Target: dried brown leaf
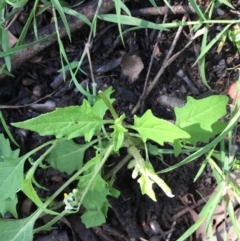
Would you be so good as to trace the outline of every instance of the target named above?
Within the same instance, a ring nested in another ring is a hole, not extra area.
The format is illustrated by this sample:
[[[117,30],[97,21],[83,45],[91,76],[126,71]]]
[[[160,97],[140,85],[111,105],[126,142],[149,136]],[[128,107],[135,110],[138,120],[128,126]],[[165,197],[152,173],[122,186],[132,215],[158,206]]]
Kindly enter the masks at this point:
[[[132,55],[132,57],[129,53],[125,53],[123,56],[122,60],[120,64],[124,75],[128,76],[131,80],[133,82],[137,79],[140,73],[144,67],[144,65],[140,57],[136,56],[137,55]]]

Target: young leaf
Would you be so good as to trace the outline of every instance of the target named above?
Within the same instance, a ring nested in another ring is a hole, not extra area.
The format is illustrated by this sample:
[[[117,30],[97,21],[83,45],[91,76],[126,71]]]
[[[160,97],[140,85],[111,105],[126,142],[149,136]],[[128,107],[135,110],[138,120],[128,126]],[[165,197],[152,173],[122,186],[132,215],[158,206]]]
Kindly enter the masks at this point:
[[[203,130],[212,132],[212,124],[213,124],[226,114],[226,106],[228,102],[228,97],[222,95],[215,95],[217,96],[212,96],[199,100],[195,100],[195,99],[191,97],[187,97],[187,104],[182,108],[175,107],[174,112],[175,110],[176,118],[176,125],[180,127],[181,128],[183,128],[191,126],[195,124],[199,124],[201,129]]]
[[[164,142],[168,142],[172,143],[177,139],[181,139],[190,138],[189,134],[179,128],[171,123],[153,116],[151,110],[148,110],[143,116],[139,118],[136,116],[134,116],[134,126],[130,128],[132,128],[139,132],[140,135],[144,142],[148,139],[152,140],[161,145],[163,145]]]
[[[138,180],[138,182],[140,185],[142,195],[146,194],[147,195],[154,201],[156,202],[157,201],[156,198],[155,194],[152,188],[152,186],[154,183],[148,176],[144,175],[142,175]]]
[[[38,132],[41,135],[55,135],[57,138],[66,137],[70,139],[80,136],[85,136],[85,141],[90,141],[95,132],[95,131],[99,130],[102,125],[104,121],[98,116],[94,112],[88,101],[84,100],[82,106],[72,106],[65,108],[59,108],[54,111],[53,112],[41,115],[39,117],[22,122],[12,123],[12,125],[16,127]]]
[[[142,194],[147,194],[153,201],[157,201],[152,187],[155,182],[163,191],[164,191],[166,195],[170,197],[174,197],[171,190],[168,186],[155,172],[150,162],[143,162],[140,166],[138,165],[134,168],[133,173],[135,172],[141,175],[142,176],[138,179],[138,183],[139,182]]]
[[[115,120],[115,124],[111,126],[110,127],[114,129],[113,133],[111,135],[113,138],[114,151],[116,151],[117,152],[122,146],[124,139],[124,133],[127,132],[127,129],[122,126],[122,122],[125,117],[125,115],[122,115],[122,116],[118,118]]]
[[[80,169],[81,168],[83,163],[83,159],[85,152],[93,143],[91,142],[83,145],[79,145],[75,143],[75,142],[71,140],[66,140],[68,141],[61,141],[57,143],[57,144],[47,157],[47,161],[52,167],[57,169],[61,171],[61,172],[65,172],[70,175],[75,171]]]
[[[109,205],[106,196],[111,194],[109,193],[106,181],[102,179],[102,178],[98,173],[92,184],[90,188],[84,197],[82,203],[85,208],[86,208],[86,212],[81,216],[81,218],[84,224],[88,227],[98,226],[102,224],[106,221],[104,215],[106,215],[108,208]],[[88,186],[89,181],[94,173],[94,168],[91,173],[82,176],[78,184],[78,189],[82,191],[83,190]]]

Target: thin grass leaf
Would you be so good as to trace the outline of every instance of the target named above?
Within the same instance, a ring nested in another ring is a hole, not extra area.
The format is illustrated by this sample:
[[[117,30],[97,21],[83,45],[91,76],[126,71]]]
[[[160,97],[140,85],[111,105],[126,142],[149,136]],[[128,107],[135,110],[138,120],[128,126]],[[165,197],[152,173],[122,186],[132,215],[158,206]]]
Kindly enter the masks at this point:
[[[205,16],[197,4],[195,0],[189,0],[189,1],[191,5],[195,11],[197,15],[198,15],[201,20],[207,20]]]
[[[158,12],[160,13],[159,9],[155,1],[156,0],[149,0],[149,1]],[[174,13],[175,13],[172,7],[167,0],[164,0],[164,2],[170,10]]]
[[[58,38],[58,42],[60,51],[60,58],[61,60],[62,68],[64,68],[64,63],[63,65],[62,56],[66,62],[68,67],[73,81],[75,85],[80,92],[87,97],[90,102],[93,98],[93,96],[88,92],[84,89],[83,88],[78,82],[75,76],[75,75],[77,72],[76,70],[75,74],[74,74],[71,68],[71,66],[67,57],[63,44],[59,34],[59,32],[56,32]],[[58,25],[57,21],[55,21],[55,25],[56,29],[58,29]],[[56,18],[56,16],[53,11],[54,18]],[[62,73],[65,74],[65,72]]]
[[[103,0],[99,0],[98,3],[96,11],[94,17],[92,21],[92,28],[93,36],[97,35],[96,34],[97,24],[99,9],[100,10]]]
[[[206,209],[206,211],[205,211],[205,207],[204,205],[204,210],[203,214],[202,212],[198,215],[200,216],[204,215],[205,217],[205,212],[207,212],[208,214],[206,224],[206,230],[208,234],[209,230],[211,233],[212,222],[212,218],[214,214],[216,209],[220,202],[222,197],[222,195],[226,186],[225,187],[225,182],[221,182],[218,186],[218,191],[217,189],[216,195],[211,198],[210,198],[209,202],[211,203],[211,208]]]
[[[210,86],[209,87],[208,82],[206,78],[205,71],[205,55],[203,55],[203,56],[200,60],[200,74],[202,81],[207,88],[211,90],[212,90]],[[202,41],[201,50],[204,50],[206,48],[207,42],[207,38],[209,29],[209,25],[207,25],[207,28],[206,26],[205,31],[203,35]]]
[[[221,4],[223,4],[233,9],[234,9],[234,8],[230,2],[226,0],[219,0],[217,1]]]
[[[8,51],[9,47],[9,38],[8,31],[3,28],[1,28],[1,34],[2,44],[2,48],[3,52]],[[7,66],[7,69],[10,73],[11,69],[11,60],[10,56],[5,56],[4,58],[6,66]]]
[[[36,39],[38,39],[38,29],[36,19],[36,8],[37,10],[39,0],[35,0],[35,2],[32,10],[33,12],[33,16],[34,14],[33,18],[33,22],[34,32]]]
[[[37,44],[45,41],[49,39],[50,38],[51,38],[55,37],[56,33],[53,33],[45,37],[35,41],[31,43],[20,45],[22,46],[18,46],[10,49],[4,52],[0,52],[0,57],[4,57],[8,55],[13,54],[15,53],[31,47]]]
[[[240,239],[240,227],[238,221],[238,220],[234,211],[234,208],[231,201],[229,200],[227,204],[227,213],[228,213],[232,223],[237,236],[238,236],[239,241]]]
[[[87,75],[87,73],[80,68],[81,64],[81,63],[79,64],[80,61],[74,61],[70,63],[70,66],[68,65],[66,65],[59,70],[57,72],[61,73],[65,71],[65,72],[70,70],[71,67],[72,70],[76,69],[76,72],[80,71],[85,75]]]
[[[210,50],[221,37],[226,31],[230,28],[231,24],[228,24],[221,32],[217,34],[213,40],[208,43],[210,44],[206,45],[206,46],[201,52],[199,56],[193,65],[193,66],[196,65],[196,64],[199,60],[200,59]]]
[[[204,215],[203,217],[199,218],[199,220],[192,225],[181,237],[176,240],[178,241],[183,241],[187,240],[187,238],[199,228],[202,224],[206,218]]]
[[[0,72],[1,73],[2,73],[7,76],[12,77],[14,77],[14,75],[9,72],[10,71],[5,70],[6,65],[5,64],[1,67]]]
[[[20,8],[25,6],[28,1],[29,0],[22,0],[15,2],[13,2],[9,0],[5,0],[6,3],[14,7],[15,8]]]
[[[224,180],[226,180],[225,174],[224,174],[222,170],[212,158],[210,158],[208,163],[211,167],[214,177],[218,184]],[[215,156],[214,153],[213,156]]]
[[[156,0],[149,0],[149,1],[158,12],[161,13],[155,1]],[[168,6],[170,6],[171,10],[174,12],[169,3],[167,2],[169,1],[164,0],[165,4]]]
[[[43,4],[45,5],[41,6],[41,8],[37,11],[36,16],[39,16],[40,15],[52,6],[52,4],[50,2],[42,0],[39,1],[43,2]]]
[[[1,111],[0,112],[0,119],[5,131],[6,131],[7,134],[9,138],[15,145],[19,147],[18,143],[16,142],[11,133],[6,123]]]
[[[128,14],[127,15],[131,16],[131,13],[127,6],[123,3],[125,2],[120,1],[121,9],[122,7],[123,11],[124,11]]]
[[[71,41],[71,34],[70,29],[68,23],[68,22],[64,13],[62,6],[61,6],[59,1],[57,0],[51,0],[52,3],[54,7],[55,7],[59,14],[61,18],[66,29],[66,31],[70,41]],[[55,30],[58,31],[58,29]]]
[[[98,18],[105,21],[111,22],[118,23],[119,20],[121,24],[136,26],[147,28],[157,29],[161,30],[168,31],[168,29],[164,27],[162,27],[162,24],[157,24],[141,19],[134,17],[121,15],[118,20],[117,17],[115,14],[105,14],[103,15],[98,15]]]
[[[208,162],[211,157],[214,150],[213,148],[212,150],[210,150],[207,156],[201,165],[201,167],[200,167],[198,172],[195,177],[193,182],[195,182],[201,175],[203,171],[208,163]]]
[[[122,42],[125,47],[123,36],[121,25],[121,19],[120,21],[121,11],[121,1],[119,0],[114,0],[115,4],[116,13],[117,19],[117,23],[120,36]]]
[[[64,12],[65,13],[71,15],[79,19],[85,23],[91,27],[89,28],[92,28],[92,24],[87,17],[86,17],[73,9],[68,8],[64,7],[62,8]]]
[[[15,47],[20,46],[25,38],[26,34],[27,34],[28,30],[33,18],[34,18],[34,13],[33,9],[30,13],[30,14],[23,28],[16,44]]]
[[[128,30],[123,31],[123,36],[129,32],[141,29],[145,28],[143,27],[132,27],[130,28],[126,29]],[[115,41],[115,43],[119,40],[120,36],[118,36]]]

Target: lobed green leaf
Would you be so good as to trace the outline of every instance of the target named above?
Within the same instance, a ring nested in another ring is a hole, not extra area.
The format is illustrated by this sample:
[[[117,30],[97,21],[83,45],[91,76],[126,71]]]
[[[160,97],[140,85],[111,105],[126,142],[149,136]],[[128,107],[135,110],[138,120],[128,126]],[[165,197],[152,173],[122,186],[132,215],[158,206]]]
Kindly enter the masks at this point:
[[[215,123],[222,117],[226,114],[226,106],[228,102],[228,97],[221,95],[214,95],[216,96],[211,96],[200,100],[196,100],[191,97],[187,97],[187,104],[181,108],[175,107],[174,111],[176,115],[176,125],[185,130],[185,128],[188,129],[192,128],[191,126],[195,125],[195,127],[201,127],[198,129],[208,132],[213,132],[212,125]]]
[[[75,141],[69,140],[65,140],[67,141],[62,141],[57,143],[53,150],[50,153],[47,158],[47,161],[52,167],[57,169],[61,171],[61,172],[65,172],[70,175],[75,171],[80,170],[78,169],[82,168],[84,155],[86,150],[92,145],[92,142],[83,145],[79,145],[74,142]]]
[[[26,129],[37,132],[41,135],[54,135],[58,138],[65,137],[68,139],[71,139],[80,136],[85,136],[85,141],[90,141],[95,132],[99,130],[104,122],[100,117],[95,114],[92,108],[88,102],[84,99],[82,106],[72,106],[65,108],[58,108],[53,112],[41,115],[39,117],[22,122],[15,123],[11,124],[16,127]]]
[[[141,117],[134,116],[134,126],[130,128],[132,128],[139,132],[140,135],[145,143],[148,139],[152,140],[161,145],[163,145],[164,142],[168,142],[173,143],[175,140],[180,139],[190,138],[190,135],[176,126],[171,123],[156,117],[152,114],[151,110],[149,110]]]

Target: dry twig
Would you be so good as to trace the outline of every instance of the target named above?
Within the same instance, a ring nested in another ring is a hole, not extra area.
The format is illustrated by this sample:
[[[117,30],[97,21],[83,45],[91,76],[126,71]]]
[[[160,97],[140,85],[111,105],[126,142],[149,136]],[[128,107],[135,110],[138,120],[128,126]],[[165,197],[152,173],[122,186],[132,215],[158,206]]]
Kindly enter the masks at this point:
[[[173,51],[180,36],[183,28],[184,27],[180,26],[176,34],[172,45],[168,52],[167,56],[165,58],[161,67],[159,71],[152,82],[151,82],[146,91],[144,98],[146,98],[155,86],[159,80],[161,76],[167,67],[170,63],[169,61],[170,57],[171,56]],[[139,108],[141,104],[141,103],[140,99],[137,104],[134,108],[131,113],[134,114],[136,113]],[[182,20],[183,23],[186,20],[187,16],[184,16]]]

